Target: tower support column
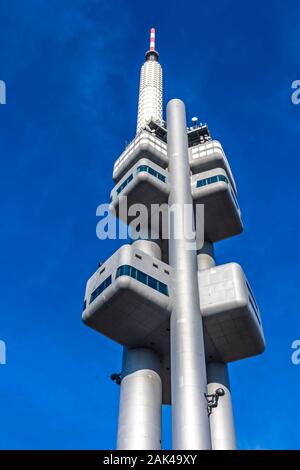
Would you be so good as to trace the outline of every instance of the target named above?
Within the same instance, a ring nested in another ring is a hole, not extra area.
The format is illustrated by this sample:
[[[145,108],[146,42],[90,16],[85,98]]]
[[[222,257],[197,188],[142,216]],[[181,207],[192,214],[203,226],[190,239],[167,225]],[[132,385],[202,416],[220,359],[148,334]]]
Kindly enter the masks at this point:
[[[232,405],[230,386],[229,382],[228,365],[220,362],[209,362],[207,365],[207,382],[208,395],[214,395],[218,389],[223,389],[225,393],[224,395],[219,397],[216,407],[212,408],[212,411],[210,415],[210,425],[212,448],[214,450],[236,450],[236,438],[234,424]],[[200,270],[209,269],[215,266],[214,251],[213,244],[205,241],[203,247],[197,252],[198,268]]]
[[[117,450],[161,450],[161,420],[162,398],[162,383],[160,373],[160,359],[156,353],[148,349],[143,348],[129,349],[123,348],[123,355],[122,377],[120,389],[120,399]]]
[[[171,373],[173,450],[206,450],[211,449],[210,433],[206,399],[207,383],[202,320],[200,310],[197,273],[196,237],[190,235],[195,229],[191,188],[185,108],[184,104],[181,100],[173,99],[167,105],[168,149],[170,190],[169,203],[171,212],[169,221],[170,229],[169,251],[170,265],[175,268],[174,303],[174,307],[171,316]],[[188,218],[180,217],[181,210]],[[172,206],[175,210],[176,215],[172,216]]]
[[[221,388],[224,390],[225,394],[219,398],[217,407],[212,409],[212,412],[210,416],[210,421],[212,448],[214,450],[236,450],[236,439],[234,423],[230,388],[227,364],[217,362],[207,363],[208,387],[208,394],[214,394],[217,389]]]
[[[212,243],[210,242],[204,241],[202,248],[197,251],[197,260],[198,268],[199,272],[201,270],[208,269],[215,266],[214,252],[214,248]]]
[[[162,244],[160,239],[151,239],[151,237],[147,229],[143,234],[143,230],[140,236],[137,240],[133,241],[133,245],[137,248],[156,259],[161,260],[162,258]]]
[[[122,378],[121,382],[117,448],[120,450],[161,450],[161,436],[162,384],[160,372],[160,358],[156,353],[149,349],[143,348],[129,349],[123,348]],[[157,259],[161,259],[161,249],[159,240],[151,240],[148,236],[148,232],[141,233],[141,237],[133,242],[134,246]]]

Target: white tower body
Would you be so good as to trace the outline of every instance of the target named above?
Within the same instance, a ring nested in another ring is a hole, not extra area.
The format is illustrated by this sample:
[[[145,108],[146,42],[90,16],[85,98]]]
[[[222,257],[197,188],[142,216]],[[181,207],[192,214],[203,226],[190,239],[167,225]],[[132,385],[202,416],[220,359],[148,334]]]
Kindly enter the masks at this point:
[[[145,126],[147,122],[151,120],[158,121],[162,121],[162,69],[160,64],[158,61],[158,54],[155,50],[155,45],[154,41],[155,33],[155,29],[151,28],[150,45],[150,49],[146,54],[146,62],[141,66],[138,108],[137,133]]]

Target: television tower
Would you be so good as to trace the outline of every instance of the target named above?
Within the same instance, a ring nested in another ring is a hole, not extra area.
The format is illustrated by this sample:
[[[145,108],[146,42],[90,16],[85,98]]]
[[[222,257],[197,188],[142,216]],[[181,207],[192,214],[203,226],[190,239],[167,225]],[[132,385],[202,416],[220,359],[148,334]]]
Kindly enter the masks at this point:
[[[263,353],[265,345],[260,313],[250,285],[240,265],[234,262],[216,266],[213,243],[241,233],[243,229],[235,182],[221,143],[213,139],[206,125],[193,118],[193,125],[187,128],[185,106],[181,100],[173,99],[167,104],[167,123],[162,120],[162,71],[155,45],[155,28],[150,31],[150,47],[146,54],[146,60],[141,69],[136,136],[115,162],[113,173],[115,186],[111,192],[110,210],[121,220],[130,223],[134,221],[131,209],[134,204],[142,204],[148,216],[137,224],[131,244],[124,245],[99,267],[87,282],[82,320],[92,328],[123,346],[122,372],[112,374],[112,378],[120,387],[120,401],[117,446],[118,450],[161,450],[161,404],[172,405],[172,433],[174,450],[236,449],[236,442],[227,363]],[[152,221],[158,217],[167,224],[168,237],[164,237],[162,228]],[[204,214],[199,219],[197,208],[204,205]],[[122,206],[125,199],[127,204],[127,210]]]

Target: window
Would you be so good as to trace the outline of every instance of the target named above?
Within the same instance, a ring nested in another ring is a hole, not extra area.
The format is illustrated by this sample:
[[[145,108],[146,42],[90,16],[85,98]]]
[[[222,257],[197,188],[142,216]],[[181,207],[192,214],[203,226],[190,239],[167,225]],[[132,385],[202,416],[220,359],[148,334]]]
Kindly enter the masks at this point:
[[[155,278],[148,276],[147,283],[148,286],[156,290],[158,290],[158,282]]]
[[[119,276],[126,275],[130,276],[130,266],[124,265],[118,268],[119,274]]]
[[[153,267],[158,268],[158,265],[154,263],[153,262]]]
[[[160,173],[156,171],[147,165],[140,165],[137,169],[137,173],[142,172],[146,172],[152,175],[157,178],[162,182],[166,182],[166,177]],[[119,195],[124,189],[133,179],[133,174],[130,174],[116,190],[116,193]]]
[[[105,271],[105,267],[100,271],[99,275],[100,275]]]
[[[137,254],[135,254],[135,257],[141,260],[142,258],[143,257]]]
[[[166,181],[166,177],[152,168],[147,165],[140,165],[137,169],[137,173],[142,172],[146,172],[154,176],[160,180],[164,182]]]
[[[91,294],[90,299],[90,304],[111,284],[113,278],[110,276],[104,280]]]
[[[150,276],[139,270],[131,266],[127,265],[119,266],[116,272],[116,278],[121,277],[119,276],[125,275],[129,276],[146,285],[154,289],[167,296],[169,295],[167,285]]]
[[[168,289],[166,285],[160,282],[158,282],[158,288],[159,292],[161,292],[163,294],[168,296]]]
[[[123,182],[116,190],[117,194],[120,194],[121,192],[128,184],[133,178],[133,174],[130,174],[128,178],[126,178]]]
[[[140,271],[139,272],[138,270],[136,279],[141,282],[145,284],[147,284],[147,275],[144,273]]]
[[[218,175],[210,177],[200,180],[198,180],[196,185],[197,189],[199,187],[207,186],[206,185],[214,183],[221,181],[227,183],[225,184],[229,184],[227,177],[223,175]]]

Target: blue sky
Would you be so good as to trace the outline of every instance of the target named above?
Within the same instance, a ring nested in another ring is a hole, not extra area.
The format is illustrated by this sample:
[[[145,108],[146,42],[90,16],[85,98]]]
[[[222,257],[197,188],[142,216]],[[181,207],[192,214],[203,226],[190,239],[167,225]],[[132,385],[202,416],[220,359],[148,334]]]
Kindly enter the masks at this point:
[[[96,206],[109,199],[113,163],[135,132],[139,71],[148,45],[148,31],[151,26],[157,27],[157,46],[164,72],[164,99],[181,98],[186,102],[189,117],[196,115],[208,124],[213,136],[223,143],[237,181],[245,229],[243,234],[216,245],[217,263],[236,261],[244,267],[260,306],[267,342],[267,351],[261,356],[232,364],[230,370],[238,444],[241,449],[275,449],[300,448],[298,391],[300,383],[300,367],[291,363],[291,342],[300,338],[299,299],[299,256],[297,248],[299,232],[299,189],[300,158],[299,151],[300,107],[291,103],[291,82],[300,78],[300,2],[275,0],[246,2],[223,0],[204,2],[169,2],[70,0],[12,0],[0,4],[0,79],[7,83],[7,105],[0,106],[1,198],[2,222],[0,241],[2,249],[0,339],[7,343],[7,365],[0,367],[0,448],[82,449],[115,448],[119,388],[109,379],[110,373],[120,370],[122,348],[82,325],[80,317],[86,279],[96,270],[98,262],[109,257],[122,242],[96,239]],[[170,449],[170,408],[164,410],[164,447]]]

